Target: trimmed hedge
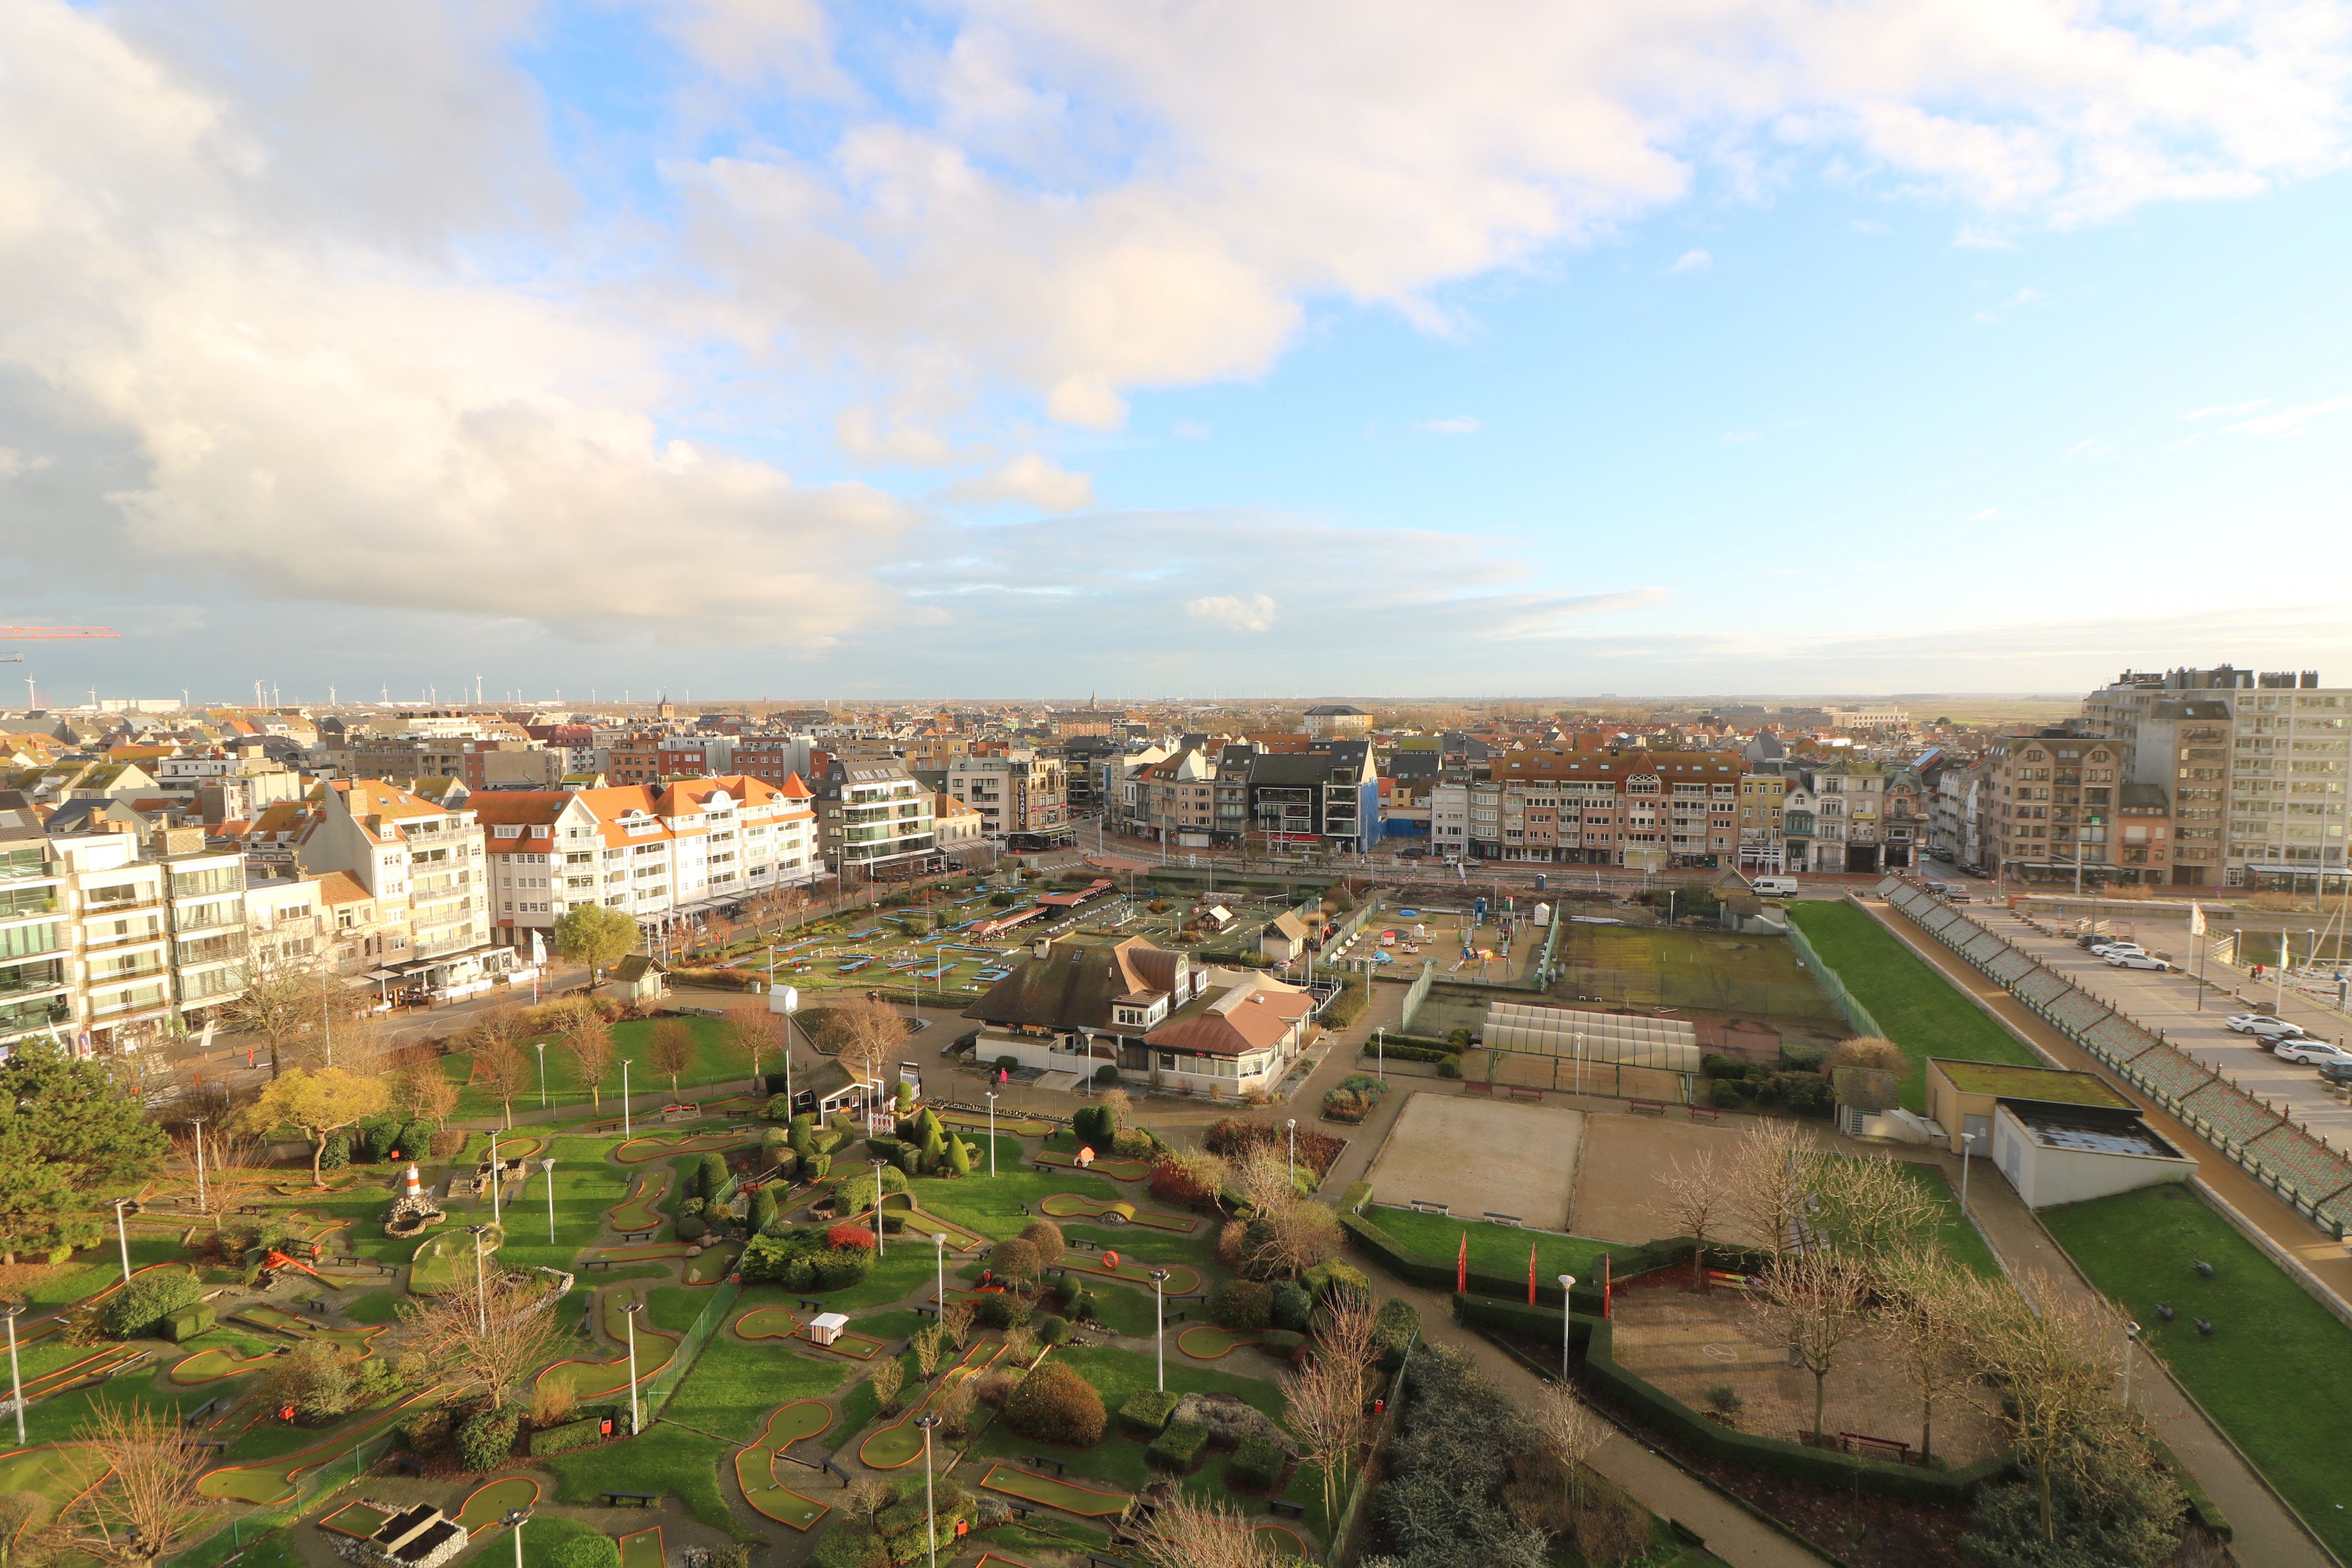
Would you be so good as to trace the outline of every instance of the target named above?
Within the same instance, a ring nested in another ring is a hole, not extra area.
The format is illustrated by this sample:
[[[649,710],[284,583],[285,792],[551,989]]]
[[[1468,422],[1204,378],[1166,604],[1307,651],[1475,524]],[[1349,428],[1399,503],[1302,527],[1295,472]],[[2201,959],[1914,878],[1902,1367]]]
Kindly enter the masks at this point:
[[[1188,1474],[1198,1462],[1209,1441],[1210,1434],[1206,1427],[1177,1422],[1169,1426],[1147,1448],[1147,1460],[1155,1467],[1180,1475]]]
[[[168,1315],[163,1321],[163,1332],[165,1337],[175,1342],[185,1342],[211,1330],[216,1321],[215,1308],[211,1303],[201,1301]]]
[[[1165,1429],[1180,1402],[1180,1395],[1159,1390],[1145,1390],[1131,1395],[1119,1407],[1118,1417],[1122,1425],[1139,1434],[1155,1437]]]
[[[533,1458],[561,1453],[602,1441],[601,1415],[593,1415],[551,1426],[532,1430],[530,1440],[530,1452]]]
[[[103,1330],[120,1340],[147,1337],[161,1331],[167,1318],[198,1303],[205,1290],[194,1273],[172,1269],[136,1274],[118,1288],[99,1310]]]
[[[1458,1059],[1459,1050],[1442,1042],[1421,1043],[1404,1041],[1395,1037],[1391,1037],[1377,1048],[1369,1041],[1360,1053],[1360,1059],[1393,1059],[1430,1063],[1440,1063]]]
[[[1286,1461],[1284,1452],[1265,1436],[1254,1436],[1243,1440],[1236,1447],[1227,1471],[1228,1481],[1234,1485],[1254,1490],[1269,1490],[1279,1481]]]

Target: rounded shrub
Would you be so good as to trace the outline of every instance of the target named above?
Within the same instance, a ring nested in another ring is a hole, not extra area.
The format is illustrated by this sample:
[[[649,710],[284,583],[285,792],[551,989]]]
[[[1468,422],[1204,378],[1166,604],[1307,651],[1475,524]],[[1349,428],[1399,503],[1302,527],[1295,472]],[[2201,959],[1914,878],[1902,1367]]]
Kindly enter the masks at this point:
[[[172,1269],[136,1274],[110,1296],[100,1310],[100,1326],[110,1335],[122,1339],[144,1337],[160,1331],[163,1320],[202,1300],[204,1288],[194,1273]]]
[[[593,1531],[567,1538],[556,1545],[549,1555],[550,1568],[619,1568],[620,1559],[618,1545],[612,1537],[600,1531]]]
[[[1031,1311],[1030,1303],[1010,1292],[986,1292],[980,1297],[976,1309],[976,1320],[984,1327],[1000,1330],[1009,1329],[1027,1321]]]
[[[1003,1279],[1024,1284],[1036,1280],[1045,1265],[1034,1245],[1019,1237],[999,1242],[991,1253],[989,1266],[992,1272]]]
[[[1220,1282],[1211,1293],[1209,1305],[1212,1317],[1217,1324],[1238,1332],[1255,1332],[1265,1331],[1272,1321],[1273,1291],[1269,1284],[1245,1279],[1230,1279]]]
[[[477,1413],[460,1425],[456,1435],[457,1456],[461,1465],[469,1471],[486,1471],[496,1468],[512,1455],[520,1428],[521,1411],[509,1408],[488,1408]]]
[[[1282,1281],[1273,1285],[1269,1306],[1269,1317],[1273,1326],[1291,1331],[1305,1332],[1308,1328],[1314,1300],[1302,1287],[1291,1281]]]
[[[832,1226],[826,1232],[825,1238],[828,1247],[838,1250],[873,1250],[877,1243],[874,1231],[863,1226],[845,1222]]]
[[[1047,1314],[1037,1319],[1034,1323],[1034,1331],[1039,1342],[1049,1347],[1066,1342],[1069,1339],[1071,1331],[1069,1322],[1061,1316]]]
[[[1053,1266],[1060,1262],[1066,1249],[1065,1237],[1059,1226],[1050,1219],[1042,1218],[1030,1221],[1018,1234],[1018,1239],[1026,1242],[1034,1251],[1041,1268]]]
[[[681,1214],[676,1221],[676,1229],[679,1240],[683,1242],[695,1242],[702,1239],[709,1234],[709,1225],[699,1214]]]
[[[1069,1447],[1088,1447],[1100,1440],[1107,1422],[1105,1406],[1097,1391],[1074,1370],[1057,1362],[1049,1362],[1026,1374],[1004,1403],[1004,1418],[1011,1428],[1024,1436]]]
[[[1739,1080],[1717,1079],[1712,1080],[1709,1094],[1711,1104],[1719,1109],[1738,1109],[1745,1105],[1745,1098],[1740,1090]]]
[[[863,1279],[874,1265],[874,1255],[869,1251],[844,1249],[831,1249],[813,1256],[811,1260],[816,1289],[828,1291],[846,1288]]]

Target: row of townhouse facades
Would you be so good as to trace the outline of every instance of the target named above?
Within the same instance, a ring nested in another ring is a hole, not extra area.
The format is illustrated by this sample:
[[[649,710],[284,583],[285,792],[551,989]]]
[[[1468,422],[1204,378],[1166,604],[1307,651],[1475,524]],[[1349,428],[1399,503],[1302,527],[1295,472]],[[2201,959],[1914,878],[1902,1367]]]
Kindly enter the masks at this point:
[[[1115,790],[1121,827],[1178,847],[1202,848],[1246,843],[1276,850],[1319,848],[1351,854],[1370,848],[1381,836],[1381,793],[1377,763],[1370,742],[1360,739],[1304,739],[1285,747],[1261,740],[1213,744],[1190,736],[1172,752],[1143,756],[1125,771]]]
[[[1486,778],[1438,782],[1429,793],[1432,848],[1451,858],[1657,869],[1678,865],[1729,864],[1738,850],[1740,761],[1717,752],[1544,751],[1503,753],[1488,760]]]

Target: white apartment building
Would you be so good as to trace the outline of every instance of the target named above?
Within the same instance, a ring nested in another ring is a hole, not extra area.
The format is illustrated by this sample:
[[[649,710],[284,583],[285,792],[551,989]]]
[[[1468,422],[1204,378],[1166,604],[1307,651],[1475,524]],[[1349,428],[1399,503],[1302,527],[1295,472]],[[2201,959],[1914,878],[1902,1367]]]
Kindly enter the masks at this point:
[[[380,780],[335,780],[315,791],[302,826],[293,834],[292,855],[307,872],[341,871],[350,875],[374,902],[380,922],[406,927],[409,959],[418,965],[474,952],[489,942],[489,900],[482,831],[471,803],[453,811]]]
[[[650,926],[778,889],[806,884],[822,875],[815,847],[815,815],[808,790],[793,778],[781,787],[738,775],[680,780],[659,790],[638,784],[568,792],[493,792],[472,796],[467,804],[485,825],[492,921],[501,941],[524,946],[531,931],[550,931],[568,909],[582,903],[603,903]]]
[[[1073,839],[1065,763],[1060,760],[1021,749],[998,755],[959,754],[951,759],[946,772],[947,794],[974,808],[982,816],[983,837],[1017,849],[1038,849],[1066,845]]]

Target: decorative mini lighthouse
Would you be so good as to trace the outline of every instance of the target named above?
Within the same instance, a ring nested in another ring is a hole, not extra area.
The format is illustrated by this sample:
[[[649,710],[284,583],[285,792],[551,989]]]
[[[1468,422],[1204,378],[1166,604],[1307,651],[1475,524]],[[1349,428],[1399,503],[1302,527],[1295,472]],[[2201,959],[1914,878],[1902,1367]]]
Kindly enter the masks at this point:
[[[421,1186],[420,1174],[417,1165],[413,1163],[407,1166],[404,1180],[404,1196],[415,1197],[421,1195]]]

